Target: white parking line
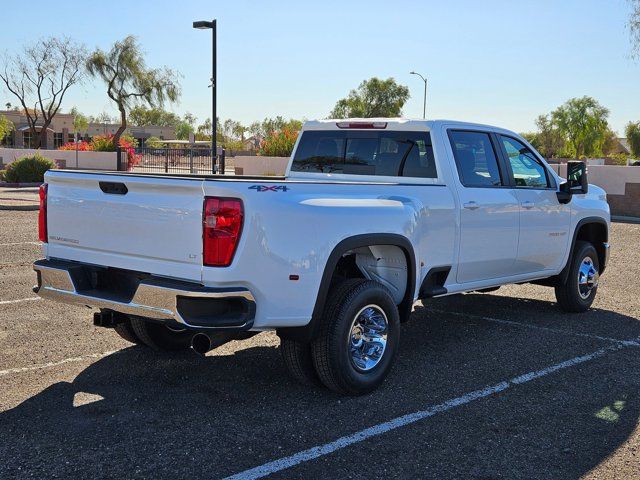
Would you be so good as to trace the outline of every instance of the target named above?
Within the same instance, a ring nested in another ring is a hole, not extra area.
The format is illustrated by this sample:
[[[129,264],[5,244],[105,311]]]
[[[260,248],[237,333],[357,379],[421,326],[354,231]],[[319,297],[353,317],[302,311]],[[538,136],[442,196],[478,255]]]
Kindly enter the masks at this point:
[[[29,298],[25,298],[13,300],[0,301],[0,305],[12,304],[24,302],[33,301],[37,301],[41,300],[41,297],[27,297]]]
[[[632,340],[622,340],[609,337],[605,337],[596,335],[570,331],[551,327],[547,327],[525,323],[502,319],[472,314],[434,309],[429,309],[428,311],[445,314],[450,314],[456,316],[474,318],[490,322],[508,325],[540,330],[549,332],[576,336],[598,340],[617,343],[627,346],[640,346],[640,342]]]
[[[13,242],[11,243],[0,243],[0,247],[5,246],[27,245],[41,245],[41,242]]]
[[[336,451],[379,435],[433,416],[480,399],[492,396],[500,392],[545,376],[557,371],[596,359],[610,352],[622,349],[626,346],[619,342],[586,355],[580,356],[551,366],[544,369],[527,373],[482,389],[474,391],[453,399],[448,400],[443,403],[381,423],[325,444],[313,447],[297,453],[227,477],[225,480],[249,480],[261,478],[306,462],[332,453]]]
[[[81,356],[64,359],[59,361],[25,367],[13,368],[4,370],[0,370],[0,376],[3,376],[50,368],[62,365],[69,363],[80,362],[93,359],[99,359],[117,352],[115,351],[108,351],[108,352],[89,354]]]

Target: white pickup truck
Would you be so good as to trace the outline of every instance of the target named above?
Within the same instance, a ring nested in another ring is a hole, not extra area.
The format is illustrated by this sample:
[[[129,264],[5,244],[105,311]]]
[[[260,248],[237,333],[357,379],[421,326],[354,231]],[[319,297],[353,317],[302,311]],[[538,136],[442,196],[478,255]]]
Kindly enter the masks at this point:
[[[587,184],[584,163],[570,164],[567,182],[558,176],[527,141],[510,131],[490,126],[449,121],[420,121],[397,119],[355,119],[305,122],[284,177],[161,175],[50,170],[41,191],[39,229],[45,258],[33,264],[39,281],[34,291],[44,298],[95,307],[94,324],[112,328],[128,341],[164,350],[192,349],[202,354],[228,340],[246,338],[260,331],[275,330],[280,338],[284,363],[298,381],[321,384],[344,394],[363,394],[376,388],[386,377],[398,352],[401,322],[408,320],[415,301],[465,292],[493,290],[504,284],[531,282],[554,287],[558,304],[564,311],[579,312],[589,309],[608,258],[609,209],[603,189]]]

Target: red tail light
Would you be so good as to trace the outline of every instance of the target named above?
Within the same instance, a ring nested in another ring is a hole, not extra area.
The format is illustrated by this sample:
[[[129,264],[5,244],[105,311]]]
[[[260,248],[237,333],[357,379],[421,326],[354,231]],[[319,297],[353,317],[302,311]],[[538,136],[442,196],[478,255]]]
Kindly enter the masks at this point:
[[[38,220],[39,236],[39,240],[46,243],[48,242],[47,221],[47,184],[43,183],[39,188],[39,213]]]
[[[205,266],[225,267],[231,264],[241,233],[243,221],[243,205],[241,199],[229,198],[206,197],[204,204],[203,227],[203,262]]]

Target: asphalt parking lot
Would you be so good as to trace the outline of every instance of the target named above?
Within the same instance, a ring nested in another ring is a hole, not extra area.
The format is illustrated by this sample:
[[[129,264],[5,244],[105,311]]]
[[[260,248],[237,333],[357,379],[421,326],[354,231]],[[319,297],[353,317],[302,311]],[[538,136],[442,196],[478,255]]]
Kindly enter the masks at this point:
[[[299,386],[285,375],[275,334],[262,334],[243,342],[231,342],[201,358],[190,354],[168,355],[129,345],[110,330],[93,328],[90,309],[34,300],[32,262],[40,256],[37,240],[37,212],[0,211],[0,478],[222,478],[234,475],[238,478],[383,478],[640,478],[640,225],[614,223],[612,231],[612,256],[591,312],[577,315],[562,314],[555,305],[552,289],[530,285],[504,287],[497,292],[449,297],[417,306],[411,322],[403,325],[399,360],[387,382],[375,393],[357,398],[340,397],[325,390]]]

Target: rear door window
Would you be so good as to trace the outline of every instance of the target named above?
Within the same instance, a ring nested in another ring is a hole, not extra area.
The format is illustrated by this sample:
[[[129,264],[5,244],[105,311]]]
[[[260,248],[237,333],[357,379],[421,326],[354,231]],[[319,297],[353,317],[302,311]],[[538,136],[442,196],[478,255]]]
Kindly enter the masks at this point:
[[[331,173],[380,176],[398,176],[428,178],[437,178],[437,173],[431,140],[429,132],[372,131],[353,130],[349,131],[305,131],[302,135],[290,170],[298,172]]]
[[[466,131],[454,131],[449,132],[450,139],[459,176],[461,183],[466,187],[497,187],[503,185],[497,158],[489,133],[484,132]]]

